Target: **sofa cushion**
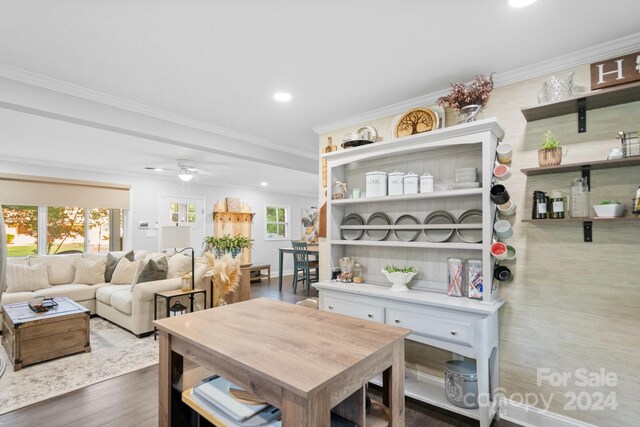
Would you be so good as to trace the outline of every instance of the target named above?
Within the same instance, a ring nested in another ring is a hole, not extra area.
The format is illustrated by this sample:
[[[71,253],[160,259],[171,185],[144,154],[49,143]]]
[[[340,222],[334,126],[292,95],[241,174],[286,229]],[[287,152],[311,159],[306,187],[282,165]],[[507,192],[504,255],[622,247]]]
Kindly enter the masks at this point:
[[[30,292],[36,290],[50,287],[48,276],[47,264],[40,264],[33,266],[14,264],[8,264],[6,273],[7,293],[24,292]]]
[[[153,281],[159,280],[163,280],[167,278],[168,268],[168,262],[166,257],[162,257],[157,261],[153,259],[149,259],[147,263],[143,267],[135,280],[135,283],[132,287],[132,291],[135,284]]]
[[[26,257],[9,257],[6,259],[7,265],[28,265],[28,256],[24,256]],[[4,284],[4,286],[2,290],[2,291],[6,291],[7,287],[7,282],[5,279]]]
[[[75,271],[74,262],[75,258],[81,258],[83,254],[70,254],[66,255],[54,255],[32,256],[29,259],[29,265],[33,266],[39,264],[45,264],[48,270],[49,284],[51,285],[68,284],[73,281]]]
[[[129,261],[126,257],[122,257],[119,261],[113,273],[110,283],[117,285],[133,284],[135,277],[135,275],[140,267],[142,260],[134,261]]]
[[[144,250],[137,250],[135,251],[134,260],[144,260],[145,258],[149,253],[148,251]]]
[[[34,296],[43,297],[67,297],[75,301],[83,301],[95,299],[96,287],[84,284],[67,284],[65,285],[59,285],[44,289],[38,290],[33,292]]]
[[[107,260],[105,272],[105,282],[111,282],[113,274],[120,259],[124,257],[130,261],[134,261],[134,255],[133,251],[130,251],[125,254],[121,256],[118,256],[117,253],[111,253],[111,252],[107,254]]]
[[[111,297],[111,306],[115,308],[119,311],[126,314],[132,314],[132,293],[128,290],[124,291],[114,292]]]
[[[174,278],[181,277],[187,273],[191,272],[191,256],[174,255],[169,258],[168,265],[168,271],[167,278]]]
[[[73,282],[75,284],[93,285],[106,282],[105,281],[106,258],[107,257],[93,261],[87,259],[79,258],[75,259],[75,274]]]
[[[82,258],[85,259],[92,261],[97,261],[101,259],[104,259],[106,263],[107,253],[95,253],[87,252],[82,254]]]
[[[117,285],[107,284],[107,285],[99,287],[96,292],[96,299],[104,304],[111,305],[111,297],[115,292],[126,291],[130,292],[130,285]]]

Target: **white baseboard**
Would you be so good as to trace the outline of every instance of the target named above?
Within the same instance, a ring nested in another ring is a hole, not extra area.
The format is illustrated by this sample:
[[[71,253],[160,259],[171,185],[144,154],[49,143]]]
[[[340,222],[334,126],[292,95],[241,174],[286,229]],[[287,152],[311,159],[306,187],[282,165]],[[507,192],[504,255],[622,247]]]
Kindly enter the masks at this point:
[[[499,418],[526,427],[598,427],[595,425],[587,423],[568,417],[532,406],[517,402],[509,399],[501,398],[499,404]]]

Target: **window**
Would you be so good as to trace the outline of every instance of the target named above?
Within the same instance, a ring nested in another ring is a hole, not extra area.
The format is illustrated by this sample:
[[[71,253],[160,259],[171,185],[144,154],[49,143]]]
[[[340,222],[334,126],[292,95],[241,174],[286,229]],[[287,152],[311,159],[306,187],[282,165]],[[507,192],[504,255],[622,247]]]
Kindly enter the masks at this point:
[[[169,203],[170,217],[170,222],[177,223],[192,223],[196,222],[196,203]]]
[[[118,250],[122,249],[124,229],[124,209],[118,209],[69,207],[51,206],[45,207],[14,205],[4,205],[1,210],[4,217],[7,237],[7,256],[24,256],[41,253],[50,254],[57,254],[69,251],[90,252],[102,252]]]
[[[37,253],[38,244],[37,240],[38,236],[38,206],[3,205],[2,209],[2,213],[4,217],[6,232],[7,253],[8,257],[25,256],[32,255]]]
[[[289,235],[289,213],[288,215],[289,207],[270,206],[266,206],[266,225],[265,240],[283,240],[288,239]]]

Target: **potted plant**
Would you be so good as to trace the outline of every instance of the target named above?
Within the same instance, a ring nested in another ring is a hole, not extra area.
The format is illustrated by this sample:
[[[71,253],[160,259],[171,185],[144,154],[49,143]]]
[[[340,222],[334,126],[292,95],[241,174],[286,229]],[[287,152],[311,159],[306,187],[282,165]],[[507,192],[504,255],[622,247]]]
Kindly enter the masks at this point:
[[[481,109],[488,102],[489,94],[492,90],[494,85],[492,78],[493,73],[491,73],[488,78],[482,75],[477,75],[473,81],[469,84],[459,83],[451,83],[451,91],[449,95],[441,97],[437,100],[438,105],[443,106],[447,106],[459,111],[458,123],[475,121]]]
[[[407,291],[410,289],[405,285],[410,282],[417,272],[414,267],[410,267],[400,268],[392,265],[388,265],[381,271],[392,284],[391,291]]]
[[[231,253],[233,257],[237,256],[243,249],[252,247],[252,239],[239,234],[232,237],[229,235],[225,235],[220,237],[208,236],[203,240],[205,252],[213,252],[217,256],[221,256],[227,253]]]
[[[560,142],[556,139],[551,131],[547,131],[545,134],[545,139],[538,151],[538,158],[539,166],[548,166],[557,165],[561,164],[563,154],[562,149]]]

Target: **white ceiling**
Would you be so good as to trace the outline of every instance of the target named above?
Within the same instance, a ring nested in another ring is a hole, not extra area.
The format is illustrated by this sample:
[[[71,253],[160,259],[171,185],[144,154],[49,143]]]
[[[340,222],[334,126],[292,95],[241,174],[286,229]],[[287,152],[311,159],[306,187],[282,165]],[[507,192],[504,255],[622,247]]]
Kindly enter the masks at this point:
[[[447,88],[450,81],[470,81],[476,73],[505,72],[637,33],[640,4],[639,0],[541,0],[526,9],[509,8],[506,0],[462,1],[296,0],[183,0],[59,1],[0,0],[0,64],[66,82],[210,125],[216,134],[233,134],[237,139],[227,141],[229,148],[241,140],[254,147],[282,149],[283,161],[272,160],[270,165],[285,175],[293,163],[298,171],[271,189],[314,194],[316,186],[318,140],[311,127]],[[138,172],[151,162],[171,162],[179,156],[195,158],[214,171],[220,166],[253,169],[263,156],[257,148],[252,159],[232,154],[228,160],[215,153],[157,141],[102,130],[105,142],[136,147],[135,155],[116,166],[122,172]],[[40,132],[33,131],[27,122],[4,110],[0,118],[15,135],[24,132],[33,150],[20,152],[21,157],[38,156],[38,147],[55,141],[59,148],[48,154],[62,163],[69,138],[81,138],[84,125],[70,124],[58,128],[53,119],[38,118]],[[271,99],[275,91],[290,91],[294,99],[282,105]],[[91,165],[91,149],[64,160]],[[296,182],[304,188],[286,188]]]

